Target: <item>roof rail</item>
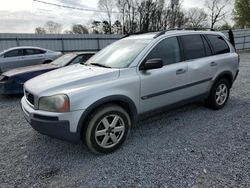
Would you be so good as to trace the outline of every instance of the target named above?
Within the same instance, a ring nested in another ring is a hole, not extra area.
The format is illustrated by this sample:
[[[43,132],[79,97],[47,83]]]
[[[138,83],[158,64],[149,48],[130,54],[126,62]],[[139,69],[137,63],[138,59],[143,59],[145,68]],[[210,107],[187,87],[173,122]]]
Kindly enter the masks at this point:
[[[130,33],[129,33],[122,37],[123,38],[125,38],[132,35],[137,35],[141,34],[150,33],[151,31],[150,32],[146,31],[138,31],[140,32]]]
[[[142,31],[133,33],[129,33],[122,37],[123,38],[130,37],[128,36],[135,35],[148,33],[155,32],[159,32],[153,37],[156,38],[164,34],[169,31],[182,30],[195,30],[193,31],[206,30],[215,31],[214,29],[208,28],[198,28],[194,27],[190,28],[190,27],[188,28],[170,28],[166,30],[158,31],[149,31],[151,32],[146,31]]]
[[[164,34],[169,31],[180,30],[191,30],[198,31],[203,30],[216,31],[214,29],[210,28],[198,28],[192,27],[194,28],[170,28],[166,30],[161,31],[154,36],[154,38],[156,38]]]

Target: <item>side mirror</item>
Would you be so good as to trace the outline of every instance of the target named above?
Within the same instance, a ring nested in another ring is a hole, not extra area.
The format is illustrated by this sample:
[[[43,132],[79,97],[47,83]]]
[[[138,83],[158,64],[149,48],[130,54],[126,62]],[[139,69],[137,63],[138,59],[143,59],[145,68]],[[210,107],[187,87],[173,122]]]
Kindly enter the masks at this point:
[[[163,61],[160,59],[150,59],[144,63],[140,68],[140,70],[147,70],[154,69],[158,69],[163,67]]]

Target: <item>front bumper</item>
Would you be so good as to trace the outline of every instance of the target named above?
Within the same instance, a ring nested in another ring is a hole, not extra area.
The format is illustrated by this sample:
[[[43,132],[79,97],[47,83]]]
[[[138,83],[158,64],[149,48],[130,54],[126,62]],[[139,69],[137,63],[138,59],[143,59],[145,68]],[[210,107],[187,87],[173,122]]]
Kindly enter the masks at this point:
[[[76,111],[76,113],[71,112],[67,113],[59,113],[47,112],[36,110],[33,109],[27,102],[25,98],[26,97],[23,97],[21,103],[22,109],[24,113],[25,118],[33,128],[34,129],[40,133],[43,134],[59,139],[67,141],[74,143],[79,143],[81,140],[81,136],[80,132],[77,131],[77,127],[74,127],[74,122],[78,119],[74,119],[77,115],[75,114],[80,114],[80,112]],[[69,119],[73,118],[73,120]],[[80,120],[80,115],[79,118]],[[77,123],[78,125],[78,120]]]
[[[23,94],[23,84],[11,83],[3,81],[2,83],[0,80],[0,94],[7,94],[5,95],[12,94]]]

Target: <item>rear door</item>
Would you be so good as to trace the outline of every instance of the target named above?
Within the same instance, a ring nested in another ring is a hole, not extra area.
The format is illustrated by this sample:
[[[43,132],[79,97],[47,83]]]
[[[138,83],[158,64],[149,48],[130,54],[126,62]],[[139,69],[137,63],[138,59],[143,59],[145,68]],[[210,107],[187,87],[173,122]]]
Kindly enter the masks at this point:
[[[15,68],[24,66],[24,62],[25,62],[23,54],[23,49],[14,49],[16,50],[12,50],[7,52],[3,55],[1,66],[2,72],[7,71],[7,70]]]
[[[45,51],[38,49],[34,49],[30,48],[32,49],[26,48],[28,49],[24,49],[24,56],[25,62],[25,66],[40,64],[42,64],[45,60]]]
[[[228,44],[223,37],[219,35],[208,34],[204,36],[208,39],[208,40],[212,47],[213,51],[214,72],[214,77],[224,71],[230,71],[236,73],[236,72],[238,68],[238,55],[235,53],[230,52],[230,48]]]
[[[186,99],[186,88],[182,87],[187,83],[188,74],[187,73],[187,64],[182,61],[181,51],[179,46],[179,42],[176,37],[170,37],[162,40],[151,50],[142,63],[142,64],[150,59],[159,59],[163,60],[164,67],[158,69],[143,71],[144,70],[139,71],[140,81],[141,79],[140,113],[146,112],[151,110],[175,103],[182,100]]]
[[[185,35],[180,37],[182,42],[182,46],[184,51],[185,62],[187,63],[188,67],[188,82],[189,86],[187,89],[187,94],[190,98],[204,94],[207,92],[209,85],[213,77],[214,73],[216,69],[216,62],[212,61],[215,59],[212,56],[212,50],[207,41],[202,35],[198,34],[195,34],[191,35]]]

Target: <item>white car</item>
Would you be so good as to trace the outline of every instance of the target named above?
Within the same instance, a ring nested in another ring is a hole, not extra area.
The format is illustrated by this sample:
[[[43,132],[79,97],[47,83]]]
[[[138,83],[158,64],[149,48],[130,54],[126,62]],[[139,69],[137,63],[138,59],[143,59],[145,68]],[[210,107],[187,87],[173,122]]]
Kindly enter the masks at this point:
[[[11,48],[0,53],[0,73],[14,68],[23,67],[31,65],[44,64],[51,62],[57,58],[58,57],[62,55],[62,53],[60,52],[55,52],[50,50],[37,47],[33,47],[25,46],[23,47],[19,47]]]

